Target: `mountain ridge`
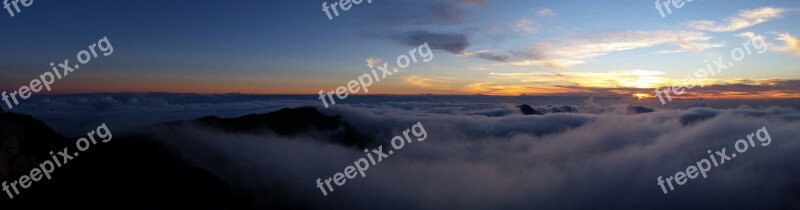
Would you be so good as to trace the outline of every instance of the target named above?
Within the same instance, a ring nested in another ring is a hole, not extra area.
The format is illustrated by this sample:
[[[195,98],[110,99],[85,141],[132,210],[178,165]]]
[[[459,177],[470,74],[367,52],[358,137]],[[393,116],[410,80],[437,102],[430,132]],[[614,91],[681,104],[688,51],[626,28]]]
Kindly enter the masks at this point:
[[[258,198],[249,192],[235,192],[228,183],[210,171],[198,167],[181,157],[154,138],[136,129],[116,137],[111,141],[88,150],[55,171],[52,175],[53,179],[36,182],[31,188],[22,190],[11,200],[1,192],[0,201],[5,209],[76,208],[85,209],[158,209],[247,209],[258,204]],[[264,114],[251,114],[236,118],[223,118],[208,116],[189,121],[176,121],[150,125],[156,127],[164,126],[168,128],[187,122],[226,132],[256,134],[270,131],[282,136],[294,136],[318,130],[334,131],[329,141],[354,148],[371,144],[371,139],[335,116],[326,116],[310,106],[292,109],[288,108]],[[48,152],[69,147],[71,151],[77,151],[71,141],[53,131],[44,123],[30,116],[2,111],[0,115],[0,152],[0,170],[2,181],[12,182],[49,157]],[[304,209],[309,208],[293,202],[276,203],[268,209]],[[25,164],[12,164],[21,159],[28,160]],[[112,129],[113,125],[109,125],[113,133],[123,133]]]

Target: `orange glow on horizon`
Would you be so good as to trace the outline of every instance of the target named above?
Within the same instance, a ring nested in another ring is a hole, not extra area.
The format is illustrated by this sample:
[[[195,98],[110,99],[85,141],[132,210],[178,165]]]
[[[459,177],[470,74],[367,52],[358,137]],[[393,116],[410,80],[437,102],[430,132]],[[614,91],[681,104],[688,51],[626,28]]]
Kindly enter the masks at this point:
[[[645,93],[636,93],[631,95],[633,96],[633,97],[637,99],[645,99],[653,97],[649,94]]]
[[[456,77],[438,77],[408,76],[373,84],[367,93],[360,91],[351,95],[415,95],[431,93],[437,95],[473,95],[518,96],[522,95],[533,96],[619,96],[637,99],[646,99],[655,97],[654,88],[647,86],[657,86],[661,83],[670,80],[660,80],[648,78],[658,73],[643,71],[617,72],[619,80],[613,80],[601,73],[595,74],[571,76],[567,73],[560,73],[561,76],[551,78],[549,74],[493,74],[487,79],[464,80]],[[84,79],[62,80],[55,84],[52,92],[41,92],[40,94],[89,93],[108,92],[128,92],[141,93],[152,92],[214,94],[236,93],[249,94],[279,94],[316,95],[321,90],[328,92],[344,84],[329,80],[302,80],[305,78],[284,78],[254,79],[231,78],[199,79],[190,78],[126,77],[107,79],[90,78]],[[673,99],[787,99],[800,98],[800,92],[796,89],[785,90],[781,89],[759,88],[760,92],[736,91],[724,91],[707,87],[713,85],[744,84],[766,87],[780,85],[780,81],[766,79],[745,81],[727,80],[729,84],[718,81],[709,82],[706,88],[699,87],[687,90],[685,94],[679,96],[672,94]],[[14,91],[15,86],[3,88],[8,91]]]

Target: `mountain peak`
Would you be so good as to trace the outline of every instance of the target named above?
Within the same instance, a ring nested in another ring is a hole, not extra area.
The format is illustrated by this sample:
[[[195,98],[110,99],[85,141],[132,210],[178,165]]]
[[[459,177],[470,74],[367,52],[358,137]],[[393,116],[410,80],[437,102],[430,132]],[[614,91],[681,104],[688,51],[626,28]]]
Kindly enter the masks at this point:
[[[290,136],[313,133],[319,131],[334,131],[334,135],[329,137],[329,141],[336,143],[362,148],[371,144],[372,140],[367,136],[358,131],[355,127],[341,120],[339,116],[328,116],[323,114],[313,107],[301,107],[297,108],[286,108],[273,112],[262,114],[251,114],[236,118],[221,118],[214,116],[207,116],[198,119],[192,122],[233,133],[258,133],[263,132],[265,128],[270,130],[279,135]]]
[[[546,114],[534,108],[527,104],[523,104],[517,106],[524,115],[543,115]]]

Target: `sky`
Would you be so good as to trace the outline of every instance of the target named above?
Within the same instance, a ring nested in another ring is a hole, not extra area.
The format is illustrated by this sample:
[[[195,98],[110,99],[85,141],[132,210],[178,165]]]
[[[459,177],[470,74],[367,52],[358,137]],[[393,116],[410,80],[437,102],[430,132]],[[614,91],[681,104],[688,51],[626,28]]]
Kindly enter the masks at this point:
[[[800,30],[795,24],[800,18],[800,1],[694,0],[662,16],[653,1],[622,0],[597,2],[541,0],[443,0],[375,1],[356,5],[330,20],[322,8],[323,1],[187,1],[89,1],[36,1],[13,17],[0,12],[0,90],[13,92],[50,69],[50,63],[68,59],[75,60],[75,54],[105,36],[113,46],[115,52],[109,56],[96,58],[53,85],[52,93],[140,92],[288,94],[317,94],[320,90],[331,91],[370,71],[369,62],[396,64],[394,59],[427,42],[434,51],[432,61],[416,63],[371,86],[369,94],[399,94],[576,95],[628,95],[641,98],[651,98],[655,88],[680,84],[684,78],[720,57],[734,65],[702,80],[704,86],[687,90],[683,97],[714,98],[799,98]],[[751,51],[740,61],[732,61],[731,54],[736,48]],[[752,38],[759,34],[766,45],[757,45]]]

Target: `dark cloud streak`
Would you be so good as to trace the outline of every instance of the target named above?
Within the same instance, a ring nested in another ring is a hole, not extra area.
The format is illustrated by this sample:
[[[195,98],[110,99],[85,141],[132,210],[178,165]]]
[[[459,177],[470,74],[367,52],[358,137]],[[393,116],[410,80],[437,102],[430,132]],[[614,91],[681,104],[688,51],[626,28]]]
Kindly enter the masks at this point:
[[[461,54],[470,44],[466,35],[453,33],[437,33],[425,31],[412,31],[397,35],[390,35],[388,38],[403,45],[415,47],[427,42],[431,47],[433,49],[443,50],[455,54]]]

